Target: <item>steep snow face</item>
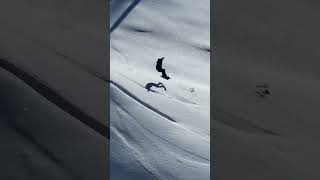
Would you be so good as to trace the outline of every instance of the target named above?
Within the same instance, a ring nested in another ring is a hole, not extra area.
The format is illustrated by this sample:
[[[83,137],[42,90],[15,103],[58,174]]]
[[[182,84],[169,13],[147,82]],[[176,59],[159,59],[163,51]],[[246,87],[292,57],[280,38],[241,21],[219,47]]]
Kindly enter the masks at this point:
[[[138,179],[189,180],[208,180],[210,176],[210,71],[210,0],[197,1],[196,5],[192,0],[181,1],[175,0],[142,0],[116,30],[111,33],[111,89],[110,125],[111,137],[110,147],[111,163],[111,179],[132,180]],[[166,80],[160,77],[161,73],[156,70],[156,60],[164,56],[163,67],[171,80]],[[145,88],[147,84],[151,85],[162,82],[166,89],[153,86],[150,91]]]

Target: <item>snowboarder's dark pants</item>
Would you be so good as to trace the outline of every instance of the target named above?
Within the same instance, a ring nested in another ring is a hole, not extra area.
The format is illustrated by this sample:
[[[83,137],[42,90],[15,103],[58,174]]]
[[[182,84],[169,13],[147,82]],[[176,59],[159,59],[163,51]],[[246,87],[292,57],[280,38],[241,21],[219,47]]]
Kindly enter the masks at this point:
[[[162,72],[162,77],[167,78],[168,78],[167,73],[166,75],[165,69],[158,69],[157,68],[158,72]]]

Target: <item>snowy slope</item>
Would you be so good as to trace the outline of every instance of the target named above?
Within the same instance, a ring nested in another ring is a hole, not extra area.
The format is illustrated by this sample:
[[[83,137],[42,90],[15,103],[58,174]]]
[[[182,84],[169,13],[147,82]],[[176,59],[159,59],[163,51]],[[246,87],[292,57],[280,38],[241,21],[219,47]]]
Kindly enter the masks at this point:
[[[319,157],[320,147],[319,138],[320,134],[319,111],[320,98],[319,61],[320,54],[319,47],[320,38],[319,34],[320,28],[319,23],[312,23],[318,21],[320,14],[318,2],[298,0],[263,1],[247,0],[241,1],[223,0],[216,4],[217,30],[217,60],[213,64],[214,100],[211,107],[214,115],[213,125],[215,135],[213,139],[216,165],[215,174],[215,179],[238,180],[239,178],[247,180],[263,180],[280,179],[285,180],[320,179],[319,167],[320,155]],[[255,94],[255,86],[264,83],[268,83],[271,94],[263,99]]]
[[[151,0],[143,0],[111,35],[111,90],[111,118],[110,122],[111,140],[111,179],[155,179],[204,180],[209,179],[210,173],[210,89],[209,85],[210,45],[209,13],[210,1],[206,0],[199,1],[196,5],[190,0],[186,1],[170,0],[161,1]],[[155,70],[156,59],[161,57],[165,57],[163,65],[171,79],[167,81],[159,76],[162,74]],[[168,90],[154,87],[148,92],[145,88],[146,84],[162,82]]]
[[[102,99],[107,99],[107,94],[105,93],[108,89],[106,85],[106,79],[109,79],[107,55],[108,55],[106,48],[108,44],[106,37],[107,31],[107,27],[105,27],[107,2],[95,0],[44,0],[40,1],[20,0],[2,0],[0,6],[0,58],[8,61],[33,76],[59,94],[65,99],[75,105],[84,112],[104,125],[108,124],[108,118],[105,108],[108,103]]]
[[[109,89],[105,80],[109,79],[108,66],[108,52],[106,48],[109,42],[106,38],[108,27],[104,26],[107,21],[106,11],[107,1],[94,0],[0,0],[0,7],[0,127],[0,170],[0,179],[30,179],[34,180],[53,179],[65,180],[76,179],[84,179],[95,180],[108,178],[108,159],[109,142],[105,137],[104,133],[98,133],[92,124],[100,124],[106,131],[109,118],[106,110],[107,102],[107,93]]]

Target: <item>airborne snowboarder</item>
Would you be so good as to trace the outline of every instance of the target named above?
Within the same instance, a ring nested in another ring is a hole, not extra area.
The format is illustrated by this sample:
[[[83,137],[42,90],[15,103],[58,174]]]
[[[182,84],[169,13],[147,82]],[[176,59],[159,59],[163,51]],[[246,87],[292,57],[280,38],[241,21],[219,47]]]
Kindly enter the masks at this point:
[[[168,77],[165,71],[166,70],[162,68],[162,64],[164,57],[163,57],[161,58],[160,58],[157,60],[156,69],[158,72],[162,72],[162,73],[161,77],[167,80],[171,78],[169,77]]]

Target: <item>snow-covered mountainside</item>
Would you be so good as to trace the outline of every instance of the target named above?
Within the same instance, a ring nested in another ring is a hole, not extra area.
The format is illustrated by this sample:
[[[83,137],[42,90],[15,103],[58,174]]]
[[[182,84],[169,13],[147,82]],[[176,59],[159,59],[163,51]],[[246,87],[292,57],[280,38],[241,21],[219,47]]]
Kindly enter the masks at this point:
[[[116,30],[112,32],[110,44],[111,87],[110,128],[111,179],[132,180],[151,180],[155,179],[168,180],[172,179],[185,180],[208,180],[210,175],[210,66],[210,0],[197,1],[196,5],[192,0],[181,1],[175,0],[142,0]],[[160,77],[161,73],[156,71],[156,60],[164,56],[163,67],[171,79],[167,80]],[[160,82],[164,84],[166,90],[152,85]],[[151,90],[147,92],[146,85],[151,85]]]
[[[55,180],[85,179],[92,180],[108,179],[108,158],[109,142],[104,132],[108,131],[108,121],[109,117],[106,110],[108,85],[105,80],[109,79],[107,48],[109,43],[106,37],[106,28],[107,17],[106,12],[107,2],[96,0],[0,0],[0,143],[0,180],[10,179]]]
[[[212,112],[214,116],[211,122],[214,130],[214,137],[211,142],[214,146],[216,167],[213,179],[234,180],[242,179],[249,180],[272,180],[279,179],[283,180],[320,179],[319,167],[320,155],[319,157],[320,147],[319,138],[320,134],[319,107],[320,101],[319,94],[320,90],[319,61],[320,55],[319,46],[320,38],[319,34],[320,28],[318,21],[320,14],[318,1],[289,0],[271,1],[263,1],[247,0],[241,1],[224,0],[217,2],[215,15],[217,20],[216,31],[217,56],[211,69],[214,84],[213,101],[211,105]],[[256,87],[267,83],[270,94],[263,98],[257,92],[261,93],[261,88]]]

